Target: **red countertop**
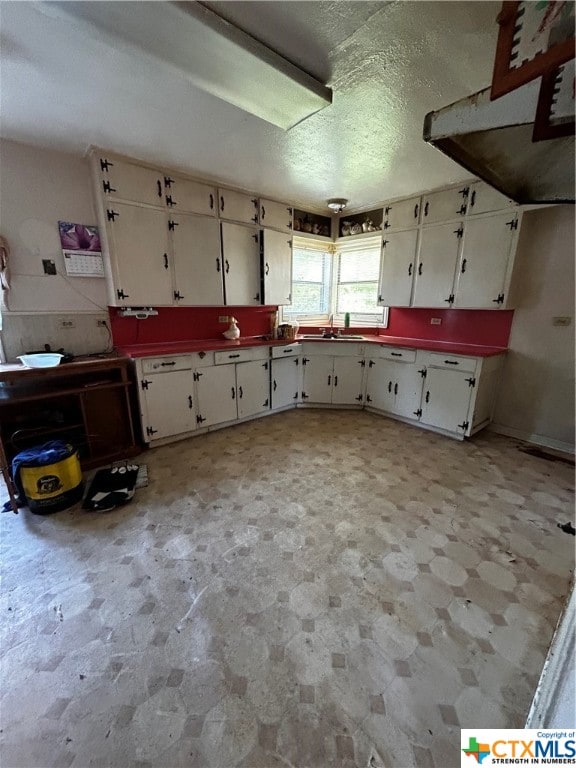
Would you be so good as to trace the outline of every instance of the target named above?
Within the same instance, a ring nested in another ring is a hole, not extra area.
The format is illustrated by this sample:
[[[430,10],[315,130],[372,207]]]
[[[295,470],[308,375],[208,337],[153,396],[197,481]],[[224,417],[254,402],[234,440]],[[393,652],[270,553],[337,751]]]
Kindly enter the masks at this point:
[[[283,346],[291,343],[286,340],[273,340],[258,336],[254,337],[242,337],[238,340],[232,341],[221,339],[210,339],[152,343],[128,345],[119,347],[118,351],[132,358],[190,353],[204,351],[215,351],[241,347],[264,346]],[[395,346],[479,357],[489,357],[507,352],[506,348],[489,346],[391,336],[363,335],[363,339],[338,340],[336,344],[349,343],[362,343],[371,345],[390,346]],[[320,338],[316,339],[304,338],[300,335],[294,340],[299,342],[328,343],[335,340]]]

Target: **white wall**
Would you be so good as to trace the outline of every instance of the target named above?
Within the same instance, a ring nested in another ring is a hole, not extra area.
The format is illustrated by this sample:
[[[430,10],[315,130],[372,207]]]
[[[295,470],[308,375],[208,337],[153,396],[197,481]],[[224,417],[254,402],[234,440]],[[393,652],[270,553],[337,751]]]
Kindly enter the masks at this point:
[[[57,348],[62,347],[78,354],[105,350],[108,345],[108,330],[97,327],[97,319],[107,319],[105,279],[68,277],[65,273],[58,231],[58,220],[87,224],[97,224],[90,179],[89,165],[86,159],[64,153],[40,149],[10,141],[0,141],[0,234],[7,240],[10,250],[11,290],[3,293],[2,322],[2,340],[7,359],[12,360],[17,354],[43,347],[46,342]],[[56,263],[57,275],[44,275],[42,259],[51,259]],[[74,316],[74,328],[61,329],[61,319],[69,319]]]
[[[563,450],[574,450],[574,259],[575,253],[574,230],[575,224],[574,207],[566,205],[525,212],[520,236],[513,283],[516,307],[502,383],[496,409],[493,428],[505,434]],[[553,317],[566,316],[571,318],[570,327],[553,326]]]

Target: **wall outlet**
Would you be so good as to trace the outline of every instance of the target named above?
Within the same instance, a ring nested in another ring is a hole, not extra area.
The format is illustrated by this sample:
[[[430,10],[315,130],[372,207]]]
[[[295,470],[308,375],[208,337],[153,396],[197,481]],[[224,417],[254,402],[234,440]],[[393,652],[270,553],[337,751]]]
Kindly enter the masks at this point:
[[[75,322],[72,320],[62,320],[60,323],[60,328],[65,329],[70,329],[75,328]]]
[[[440,318],[432,317],[430,320],[430,324],[433,325],[441,325],[442,323],[442,319]]]
[[[218,322],[221,323],[228,323],[229,321],[229,316],[219,316],[218,318]]]
[[[552,318],[552,322],[553,326],[560,326],[565,327],[571,325],[571,316],[557,316]]]
[[[107,328],[107,322],[106,320],[98,319],[97,322],[97,327],[102,327]]]

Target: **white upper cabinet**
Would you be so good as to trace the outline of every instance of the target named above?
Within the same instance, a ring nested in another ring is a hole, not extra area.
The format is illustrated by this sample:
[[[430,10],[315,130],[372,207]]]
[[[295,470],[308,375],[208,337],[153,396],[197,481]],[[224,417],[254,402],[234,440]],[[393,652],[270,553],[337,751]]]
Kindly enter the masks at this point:
[[[106,234],[108,238],[113,279],[113,296],[110,292],[111,304],[124,306],[163,305],[172,305],[172,285],[171,262],[166,211],[115,202],[107,210]]]
[[[259,200],[259,221],[261,226],[280,230],[286,232],[291,233],[293,224],[293,208],[287,204],[263,199]]]
[[[262,245],[262,264],[264,288],[263,303],[269,305],[287,305],[291,303],[292,279],[292,240],[284,233],[266,229],[261,231]]]
[[[169,218],[172,244],[174,275],[174,286],[173,297],[176,304],[182,306],[223,305],[223,289],[220,244],[220,225],[215,218],[198,215],[176,215],[171,212]]]
[[[249,194],[226,189],[218,189],[218,208],[220,218],[240,222],[252,224],[258,223],[259,217],[259,202],[257,198]]]
[[[256,305],[261,304],[260,271],[260,254],[259,235],[255,228],[227,222],[221,222],[223,264],[225,291],[225,301],[227,305]]]
[[[104,154],[96,154],[93,158],[94,166],[100,182],[100,190],[105,199],[114,199],[161,207],[165,207],[164,192],[164,175],[158,170],[151,169],[135,164],[109,157]]]
[[[421,221],[424,225],[448,221],[452,221],[466,215],[468,197],[470,192],[470,184],[463,184],[462,186],[431,193],[422,197],[422,206]]]
[[[417,229],[386,233],[382,245],[382,254],[379,287],[378,303],[383,306],[406,307],[410,306],[413,280],[416,264],[418,233]]]
[[[470,185],[470,191],[468,199],[468,215],[474,215],[511,208],[516,205],[513,201],[502,194],[486,183],[480,181]]]
[[[175,177],[165,175],[163,179],[166,205],[176,213],[196,213],[215,217],[217,210],[217,193],[215,188],[208,185],[175,176]]]
[[[423,228],[421,232],[417,267],[416,271],[412,306],[419,307],[439,307],[450,308],[454,300],[453,289],[455,272],[459,254],[463,227],[456,222]]]
[[[421,197],[413,198],[389,203],[384,206],[382,229],[387,233],[390,231],[406,229],[418,226],[420,219],[421,205]]]
[[[514,210],[503,213],[468,219],[464,226],[462,249],[456,283],[454,307],[467,308],[495,309],[506,305],[508,287],[513,257],[517,240],[517,233],[519,214]]]

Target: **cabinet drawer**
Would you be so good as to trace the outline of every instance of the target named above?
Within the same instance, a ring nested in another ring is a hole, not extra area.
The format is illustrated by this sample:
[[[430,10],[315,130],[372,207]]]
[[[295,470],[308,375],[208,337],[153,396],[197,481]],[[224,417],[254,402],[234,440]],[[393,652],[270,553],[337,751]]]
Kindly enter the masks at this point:
[[[214,352],[214,362],[216,365],[230,363],[244,362],[261,360],[265,360],[269,358],[269,350],[267,346],[256,347]]]
[[[425,364],[430,367],[460,370],[467,372],[473,372],[476,370],[477,358],[443,354],[441,353],[429,353]]]
[[[308,355],[318,355],[323,356],[328,355],[336,357],[349,356],[363,356],[365,351],[365,345],[350,342],[332,341],[309,342],[304,342],[303,347],[303,354]]]
[[[282,346],[276,346],[272,347],[272,358],[276,358],[287,357],[298,355],[302,353],[302,345],[298,343]]]
[[[206,352],[202,351],[197,353],[192,353],[191,358],[193,368],[204,367],[210,366],[214,365],[214,352]]]
[[[178,355],[180,356],[153,358],[146,358],[142,360],[142,369],[143,373],[157,373],[170,371],[191,369],[191,355]]]
[[[402,362],[407,362],[411,363],[416,361],[416,349],[397,348],[388,346],[390,347],[381,347],[377,354],[378,358]]]

